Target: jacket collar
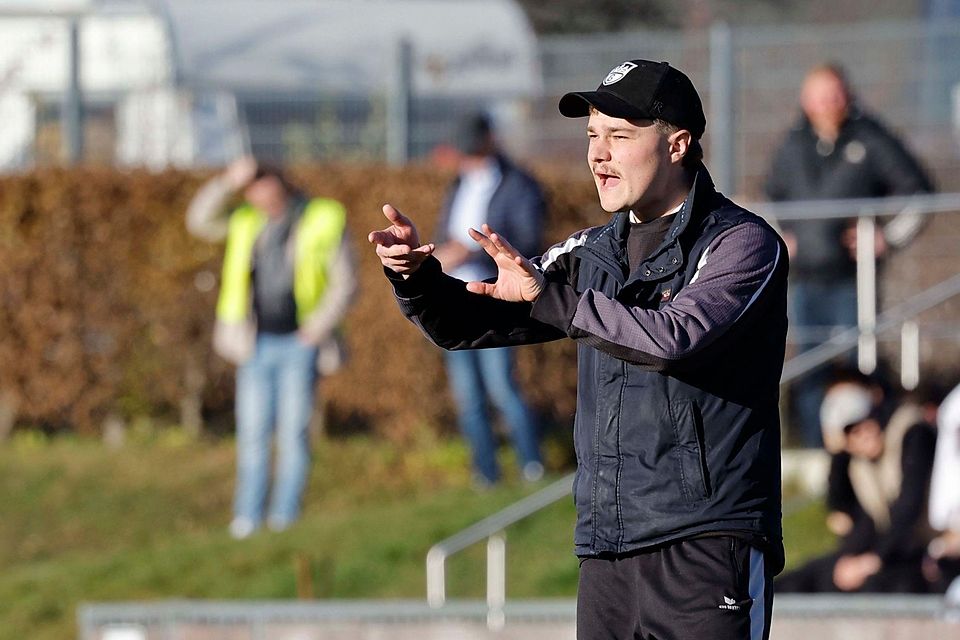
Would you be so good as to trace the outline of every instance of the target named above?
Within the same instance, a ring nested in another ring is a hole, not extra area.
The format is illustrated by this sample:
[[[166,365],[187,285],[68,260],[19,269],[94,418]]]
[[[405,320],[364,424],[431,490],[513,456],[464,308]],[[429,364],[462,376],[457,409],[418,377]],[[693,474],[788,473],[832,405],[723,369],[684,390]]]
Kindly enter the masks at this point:
[[[688,195],[660,246],[631,273],[627,284],[636,281],[649,281],[662,279],[671,275],[683,267],[685,260],[679,240],[694,218],[701,219],[711,208],[711,204],[716,193],[714,184],[705,166],[701,163],[696,173]],[[613,222],[616,226],[615,234],[622,244],[626,238],[630,221],[628,212],[619,212]]]

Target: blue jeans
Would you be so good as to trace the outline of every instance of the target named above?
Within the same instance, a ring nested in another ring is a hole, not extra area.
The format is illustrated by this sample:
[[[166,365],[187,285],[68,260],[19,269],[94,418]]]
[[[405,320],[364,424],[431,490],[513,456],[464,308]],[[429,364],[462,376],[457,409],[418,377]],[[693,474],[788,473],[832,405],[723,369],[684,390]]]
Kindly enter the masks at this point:
[[[296,520],[300,512],[300,502],[310,463],[309,435],[308,431],[315,395],[317,348],[303,344],[294,333],[281,335],[258,334],[254,356],[241,366],[237,374],[236,403],[237,433],[237,483],[234,507],[235,517],[248,519],[256,526],[262,521],[269,481],[272,437],[275,427],[277,444],[275,482],[271,496],[269,514],[270,522],[283,526]]]
[[[831,334],[857,325],[857,310],[856,281],[848,279],[829,282],[790,282],[790,323],[798,334],[797,352],[802,353],[829,339]],[[829,381],[829,371],[825,366],[806,373],[792,384],[793,407],[803,446],[822,447],[822,437],[819,414],[825,388]],[[851,365],[855,360],[851,354],[845,361]]]
[[[460,430],[470,444],[474,468],[487,482],[494,483],[499,479],[500,473],[496,458],[496,445],[487,409],[487,396],[503,415],[510,429],[510,436],[516,449],[521,466],[541,462],[536,425],[520,393],[513,374],[513,354],[510,348],[497,348],[446,352],[447,371],[458,412]]]

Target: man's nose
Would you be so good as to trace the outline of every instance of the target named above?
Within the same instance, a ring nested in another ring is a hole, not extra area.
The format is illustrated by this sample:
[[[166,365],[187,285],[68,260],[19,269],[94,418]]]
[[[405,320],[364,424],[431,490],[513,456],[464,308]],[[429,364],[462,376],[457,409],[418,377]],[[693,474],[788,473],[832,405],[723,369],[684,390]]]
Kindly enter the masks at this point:
[[[591,139],[588,149],[588,159],[591,161],[605,161],[610,159],[610,147],[605,141],[600,138]]]

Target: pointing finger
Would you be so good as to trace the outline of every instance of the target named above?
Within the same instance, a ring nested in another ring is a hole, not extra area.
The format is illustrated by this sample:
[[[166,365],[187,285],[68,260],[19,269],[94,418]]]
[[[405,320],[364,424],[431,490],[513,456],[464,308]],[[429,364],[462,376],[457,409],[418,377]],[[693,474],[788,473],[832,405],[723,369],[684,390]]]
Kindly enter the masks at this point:
[[[400,227],[412,227],[412,221],[405,216],[390,204],[386,204],[381,208],[386,218],[393,224]]]

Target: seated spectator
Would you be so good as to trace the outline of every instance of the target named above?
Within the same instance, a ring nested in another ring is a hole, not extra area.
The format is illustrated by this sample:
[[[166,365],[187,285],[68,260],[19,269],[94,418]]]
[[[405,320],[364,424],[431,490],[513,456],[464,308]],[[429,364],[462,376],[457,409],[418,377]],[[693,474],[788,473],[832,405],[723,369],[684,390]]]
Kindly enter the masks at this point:
[[[828,503],[834,513],[844,514],[847,519],[834,517],[831,528],[841,536],[839,551],[813,560],[803,567],[783,575],[777,582],[777,592],[925,592],[930,589],[922,570],[926,547],[933,534],[927,522],[926,505],[937,431],[924,417],[921,407],[913,402],[903,403],[887,420],[878,405],[875,392],[868,384],[851,380],[833,386],[827,391],[821,412],[825,443],[835,451]]]
[[[938,436],[930,492],[929,517],[931,526],[941,533],[928,544],[929,555],[936,563],[930,576],[937,591],[945,591],[960,574],[960,384],[949,393],[940,406],[937,416]]]
[[[858,503],[848,476],[851,456],[845,451],[844,428],[850,415],[862,415],[872,413],[885,416],[889,413],[888,394],[882,380],[865,375],[855,368],[842,367],[833,371],[830,382],[827,386],[829,393],[821,404],[819,417],[822,427],[824,447],[831,456],[831,463],[828,477],[826,501],[828,512],[826,523],[829,530],[841,539],[853,531],[853,519]]]

